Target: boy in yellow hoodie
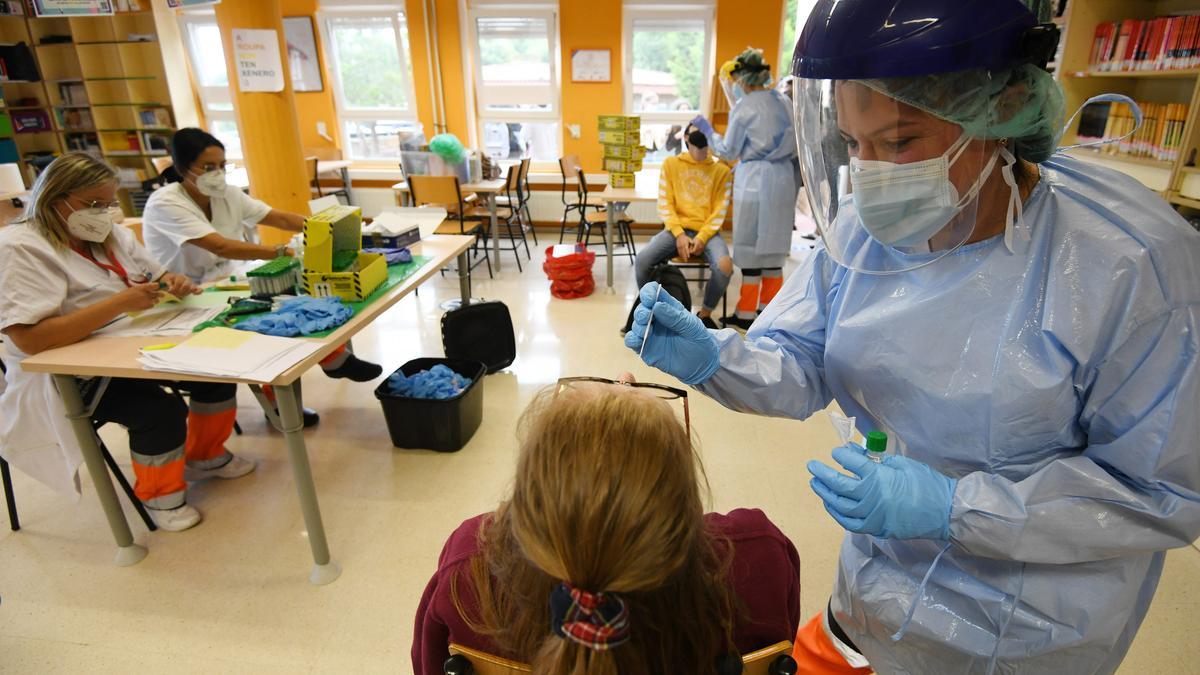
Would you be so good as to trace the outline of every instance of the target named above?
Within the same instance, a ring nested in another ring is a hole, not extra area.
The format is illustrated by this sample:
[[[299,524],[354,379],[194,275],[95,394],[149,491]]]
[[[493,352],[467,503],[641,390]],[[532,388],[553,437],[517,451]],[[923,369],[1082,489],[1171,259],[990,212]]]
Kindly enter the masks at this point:
[[[686,130],[686,152],[666,159],[660,169],[658,212],[666,228],[656,235],[638,253],[634,264],[638,288],[649,282],[655,266],[672,258],[704,257],[713,272],[705,288],[703,306],[697,314],[707,328],[719,328],[710,316],[729,283],[733,267],[728,247],[720,234],[730,203],[732,172],[729,167],[710,155],[706,137],[690,125]]]

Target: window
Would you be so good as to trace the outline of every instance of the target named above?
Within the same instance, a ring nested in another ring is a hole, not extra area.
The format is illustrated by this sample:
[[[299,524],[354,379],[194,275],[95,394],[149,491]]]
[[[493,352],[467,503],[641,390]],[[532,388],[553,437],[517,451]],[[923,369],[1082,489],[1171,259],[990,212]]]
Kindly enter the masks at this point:
[[[420,146],[425,142],[421,126],[417,119],[406,20],[403,12],[382,7],[377,9],[322,11],[321,22],[332,79],[343,144],[349,159],[370,160],[399,159],[402,146]]]
[[[642,117],[641,141],[649,149],[645,161],[649,164],[657,164],[680,151],[679,133],[691,119],[706,109],[712,75],[712,12],[710,7],[698,12],[696,8],[656,9],[626,7],[625,82],[626,110]]]
[[[777,81],[790,73],[792,58],[796,42],[817,0],[786,0],[784,4],[784,13],[782,25],[781,52],[777,62],[778,66],[773,71],[776,75]]]
[[[484,151],[495,159],[517,159],[528,156],[538,161],[556,161],[560,151],[559,94],[558,63],[556,41],[556,18],[553,12],[523,10],[519,12],[490,8],[472,11],[471,18],[476,103]]]
[[[181,16],[188,55],[194,76],[197,81],[203,112],[209,131],[225,145],[227,159],[242,159],[242,151],[236,117],[230,93],[230,87],[220,32],[214,15],[210,13],[194,13]]]

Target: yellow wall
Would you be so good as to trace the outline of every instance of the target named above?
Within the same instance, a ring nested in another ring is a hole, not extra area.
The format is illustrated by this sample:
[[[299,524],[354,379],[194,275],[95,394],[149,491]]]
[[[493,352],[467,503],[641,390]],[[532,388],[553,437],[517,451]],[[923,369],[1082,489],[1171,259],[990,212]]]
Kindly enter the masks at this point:
[[[465,144],[469,144],[470,133],[470,123],[467,111],[466,92],[468,84],[464,79],[463,60],[464,51],[461,38],[458,0],[436,0],[438,44],[438,52],[445,103],[445,115],[449,133],[455,134]],[[426,127],[426,137],[430,138],[439,131]],[[422,54],[422,67],[424,67],[424,54]],[[418,63],[414,54],[414,66]]]
[[[783,0],[753,0],[753,11],[747,11],[747,0],[718,0],[716,16],[716,66],[732,59],[748,47],[762,48],[767,62],[772,66],[771,75],[778,80],[780,64],[773,62],[778,58],[783,8]]]
[[[324,88],[321,92],[294,92],[295,102],[303,148],[335,148],[340,146],[340,133],[336,113],[332,84],[328,69],[330,61],[326,56],[320,28],[316,22],[317,18],[318,0],[280,0],[284,17],[306,16],[311,18],[322,68]],[[333,140],[327,140],[318,135],[316,124],[322,120],[327,126],[327,133]]]
[[[598,139],[597,116],[601,114],[623,114],[622,58],[622,34],[623,24],[621,0],[593,0],[589,2],[573,2],[565,0],[560,3],[560,26],[561,58],[563,153],[580,155],[584,170],[593,172],[601,170],[601,147]],[[579,49],[611,49],[612,82],[607,83],[571,83],[570,63],[572,51]],[[572,139],[566,128],[569,124],[578,124],[581,129],[581,139]]]

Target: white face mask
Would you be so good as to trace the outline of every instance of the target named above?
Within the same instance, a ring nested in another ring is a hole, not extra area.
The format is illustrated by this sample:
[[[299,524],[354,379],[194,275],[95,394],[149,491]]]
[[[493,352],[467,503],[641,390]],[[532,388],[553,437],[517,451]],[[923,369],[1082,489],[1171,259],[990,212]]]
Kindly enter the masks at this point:
[[[73,210],[66,220],[67,230],[72,236],[84,241],[95,243],[100,243],[106,240],[109,236],[115,223],[121,221],[124,215],[120,208],[116,207],[108,208],[88,208]]]
[[[192,174],[197,188],[201,193],[209,197],[220,197],[225,195],[227,185],[225,171],[222,169],[216,169],[200,174]]]
[[[870,235],[879,242],[888,246],[913,247],[925,244],[947,225],[959,212],[977,196],[984,182],[994,168],[998,157],[998,149],[992,156],[974,184],[961,199],[949,176],[949,167],[963,155],[970,139],[964,133],[941,157],[906,164],[850,158],[850,181],[853,187],[852,197],[859,216]]]

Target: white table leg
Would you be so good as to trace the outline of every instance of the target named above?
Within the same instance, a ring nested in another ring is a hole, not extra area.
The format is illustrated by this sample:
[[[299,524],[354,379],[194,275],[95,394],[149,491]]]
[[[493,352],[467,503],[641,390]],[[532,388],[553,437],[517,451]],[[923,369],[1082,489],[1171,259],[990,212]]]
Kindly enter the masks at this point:
[[[131,531],[114,489],[97,441],[91,419],[84,405],[76,379],[69,375],[54,375],[54,380],[65,407],[84,460],[118,548],[114,563],[119,566],[130,566],[142,560],[148,553],[146,548],[134,543]]]

